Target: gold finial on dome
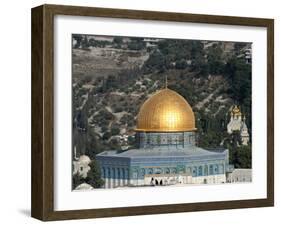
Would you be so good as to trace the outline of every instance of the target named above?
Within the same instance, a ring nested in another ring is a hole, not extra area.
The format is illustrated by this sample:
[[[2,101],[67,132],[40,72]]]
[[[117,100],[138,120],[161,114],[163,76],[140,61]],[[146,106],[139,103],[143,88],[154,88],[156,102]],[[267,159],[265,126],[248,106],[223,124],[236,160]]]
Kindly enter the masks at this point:
[[[145,102],[141,107],[137,117],[137,126],[136,131],[162,132],[171,132],[188,131],[192,131],[196,130],[195,125],[195,119],[194,114],[191,107],[185,99],[175,91],[166,88],[157,92],[151,97],[145,101]]]

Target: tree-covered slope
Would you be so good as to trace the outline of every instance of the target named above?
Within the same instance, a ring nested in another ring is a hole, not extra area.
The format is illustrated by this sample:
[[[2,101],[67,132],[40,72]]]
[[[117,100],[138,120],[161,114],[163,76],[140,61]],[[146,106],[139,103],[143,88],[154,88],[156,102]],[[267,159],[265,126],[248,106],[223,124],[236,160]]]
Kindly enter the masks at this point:
[[[244,50],[252,46],[246,43],[215,42],[207,41],[177,40],[131,38],[114,38],[102,40],[97,39],[93,36],[75,35],[73,41],[73,145],[77,147],[78,154],[84,153],[93,158],[98,153],[104,150],[128,147],[134,147],[134,130],[137,114],[142,103],[152,94],[165,86],[165,78],[168,78],[168,87],[174,90],[184,97],[191,104],[196,116],[196,126],[198,130],[198,145],[207,148],[214,148],[222,145],[234,152],[239,149],[236,144],[235,137],[226,134],[226,128],[229,118],[229,111],[232,105],[236,104],[240,106],[247,119],[247,124],[251,135],[251,64],[246,62],[243,54]],[[231,161],[238,166],[238,157],[231,156]],[[249,167],[249,163],[244,161],[238,167]]]

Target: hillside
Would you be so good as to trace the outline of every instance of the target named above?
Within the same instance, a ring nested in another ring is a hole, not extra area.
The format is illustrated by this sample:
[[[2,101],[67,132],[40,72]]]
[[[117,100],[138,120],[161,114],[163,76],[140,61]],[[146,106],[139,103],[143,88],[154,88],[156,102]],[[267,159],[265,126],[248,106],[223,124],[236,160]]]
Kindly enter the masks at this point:
[[[196,115],[196,126],[198,130],[198,145],[205,147],[216,147],[220,145],[222,140],[227,139],[226,126],[228,120],[230,107],[234,104],[238,104],[247,117],[247,124],[251,135],[251,64],[245,62],[243,53],[244,49],[249,48],[250,44],[244,43],[235,43],[181,40],[171,40],[132,38],[112,38],[98,39],[94,36],[74,35],[73,41],[73,143],[77,148],[78,154],[85,153],[92,158],[101,151],[111,149],[120,149],[134,146],[134,130],[137,114],[142,103],[152,94],[165,86],[165,78],[168,77],[168,87],[185,97],[192,107]]]

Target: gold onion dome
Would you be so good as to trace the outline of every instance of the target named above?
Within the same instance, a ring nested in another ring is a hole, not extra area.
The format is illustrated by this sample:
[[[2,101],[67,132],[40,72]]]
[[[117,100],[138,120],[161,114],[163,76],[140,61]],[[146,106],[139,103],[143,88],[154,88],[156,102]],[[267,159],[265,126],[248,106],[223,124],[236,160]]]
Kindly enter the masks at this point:
[[[137,126],[136,131],[161,132],[171,132],[192,131],[196,130],[195,125],[195,119],[193,111],[191,107],[185,99],[175,91],[166,88],[159,91],[149,98],[144,103],[141,107],[137,117]]]
[[[236,104],[232,110],[232,114],[236,116],[240,116],[241,114],[240,110]]]

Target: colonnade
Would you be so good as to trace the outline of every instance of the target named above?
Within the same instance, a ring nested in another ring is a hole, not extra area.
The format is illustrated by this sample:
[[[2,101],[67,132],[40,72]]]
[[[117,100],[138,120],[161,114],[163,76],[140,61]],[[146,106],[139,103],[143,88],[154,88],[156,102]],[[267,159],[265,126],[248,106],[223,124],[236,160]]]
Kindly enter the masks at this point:
[[[180,169],[177,167],[170,167],[172,168],[166,167],[148,168],[144,168],[136,169],[132,171],[132,179],[135,180],[140,179],[144,177],[144,175],[151,174],[178,174],[187,173],[194,177],[209,176],[214,175],[225,174],[225,168],[224,164],[202,164],[202,165],[186,167],[181,167]],[[129,168],[109,167],[102,167],[102,177],[105,183],[103,188],[113,188],[127,186],[130,181],[129,172]]]
[[[104,186],[106,188],[111,188],[120,187],[128,185],[129,181],[129,170],[126,168],[108,167],[103,167],[102,170],[102,177],[105,183]]]
[[[221,174],[225,174],[225,168],[224,164],[210,164],[206,165],[202,165],[190,167],[187,168],[187,172],[191,174],[193,178],[194,177],[201,176],[205,176]]]
[[[133,176],[135,172],[136,174],[137,172],[138,177],[143,177],[145,173],[146,174],[178,174],[187,173],[193,176],[194,177],[200,176],[204,176],[220,174],[224,174],[225,172],[225,168],[224,164],[211,164],[205,165],[207,164],[204,164],[195,166],[190,166],[184,167],[186,166],[178,167],[161,167],[145,168],[141,168],[137,171],[133,171]]]

